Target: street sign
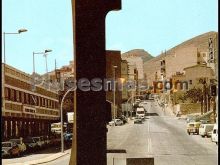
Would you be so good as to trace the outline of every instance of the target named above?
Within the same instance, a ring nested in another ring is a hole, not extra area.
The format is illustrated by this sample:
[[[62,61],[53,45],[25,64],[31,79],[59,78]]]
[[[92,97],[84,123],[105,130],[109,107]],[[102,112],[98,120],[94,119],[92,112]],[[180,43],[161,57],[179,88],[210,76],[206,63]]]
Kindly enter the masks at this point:
[[[74,112],[68,112],[67,115],[67,122],[70,123],[74,123]]]

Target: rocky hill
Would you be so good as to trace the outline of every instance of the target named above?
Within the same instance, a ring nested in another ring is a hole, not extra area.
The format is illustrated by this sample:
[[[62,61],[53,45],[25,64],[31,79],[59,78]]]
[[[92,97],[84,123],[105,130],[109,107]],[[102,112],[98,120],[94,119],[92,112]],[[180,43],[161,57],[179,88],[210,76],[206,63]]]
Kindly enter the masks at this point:
[[[153,57],[153,56],[143,49],[134,49],[132,50],[131,50],[122,54],[121,57],[121,58],[125,60],[129,58],[134,58],[141,57],[143,60],[145,62],[155,57]]]

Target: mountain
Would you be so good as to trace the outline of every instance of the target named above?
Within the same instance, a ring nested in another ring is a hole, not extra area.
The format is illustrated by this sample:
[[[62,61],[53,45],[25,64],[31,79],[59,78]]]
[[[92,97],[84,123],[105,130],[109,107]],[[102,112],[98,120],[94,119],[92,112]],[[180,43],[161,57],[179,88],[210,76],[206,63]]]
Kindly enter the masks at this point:
[[[122,54],[121,57],[124,61],[125,60],[129,58],[134,58],[141,57],[143,60],[145,62],[155,57],[153,57],[153,56],[143,49],[134,49],[132,50],[131,50]]]

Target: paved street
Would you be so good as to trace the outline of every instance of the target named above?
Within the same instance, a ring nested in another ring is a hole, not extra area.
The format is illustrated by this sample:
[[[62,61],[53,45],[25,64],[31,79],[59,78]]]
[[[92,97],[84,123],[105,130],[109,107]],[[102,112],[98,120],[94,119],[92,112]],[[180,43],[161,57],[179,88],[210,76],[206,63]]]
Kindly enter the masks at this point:
[[[198,135],[188,135],[186,132],[186,120],[180,120],[173,116],[168,116],[169,112],[163,112],[158,105],[154,102],[148,102],[145,106],[148,112],[148,115],[144,123],[145,124],[133,124],[132,120],[127,125],[113,127],[109,127],[108,136],[108,149],[122,149],[126,150],[126,153],[107,153],[108,161],[108,165],[113,165],[113,157],[115,160],[115,165],[117,165],[117,160],[122,159],[128,157],[154,157],[155,161],[155,165],[217,165],[217,145],[214,143],[212,143],[210,138],[202,138]],[[57,164],[68,165],[70,155],[67,155],[52,162],[46,163],[46,165],[59,165]]]

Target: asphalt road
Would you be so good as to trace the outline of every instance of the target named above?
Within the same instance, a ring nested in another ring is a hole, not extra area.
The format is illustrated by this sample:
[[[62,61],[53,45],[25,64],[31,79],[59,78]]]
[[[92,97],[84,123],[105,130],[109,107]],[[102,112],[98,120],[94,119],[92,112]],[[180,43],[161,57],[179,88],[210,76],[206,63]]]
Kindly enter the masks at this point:
[[[173,116],[168,116],[169,113],[165,111],[165,112],[154,102],[149,102],[144,106],[148,112],[148,116],[143,124],[134,124],[132,119],[127,125],[113,127],[109,127],[107,143],[107,148],[111,150],[126,150],[126,153],[108,153],[107,156],[108,160],[107,165],[113,165],[113,159],[115,160],[114,165],[124,165],[122,164],[116,163],[122,160],[122,163],[126,158],[130,158],[153,157],[154,159],[155,165],[217,165],[217,145],[212,142],[210,138],[202,138],[198,135],[188,135],[186,132],[186,120],[179,120]],[[69,161],[70,155],[68,155],[51,162],[44,165],[68,165]]]

